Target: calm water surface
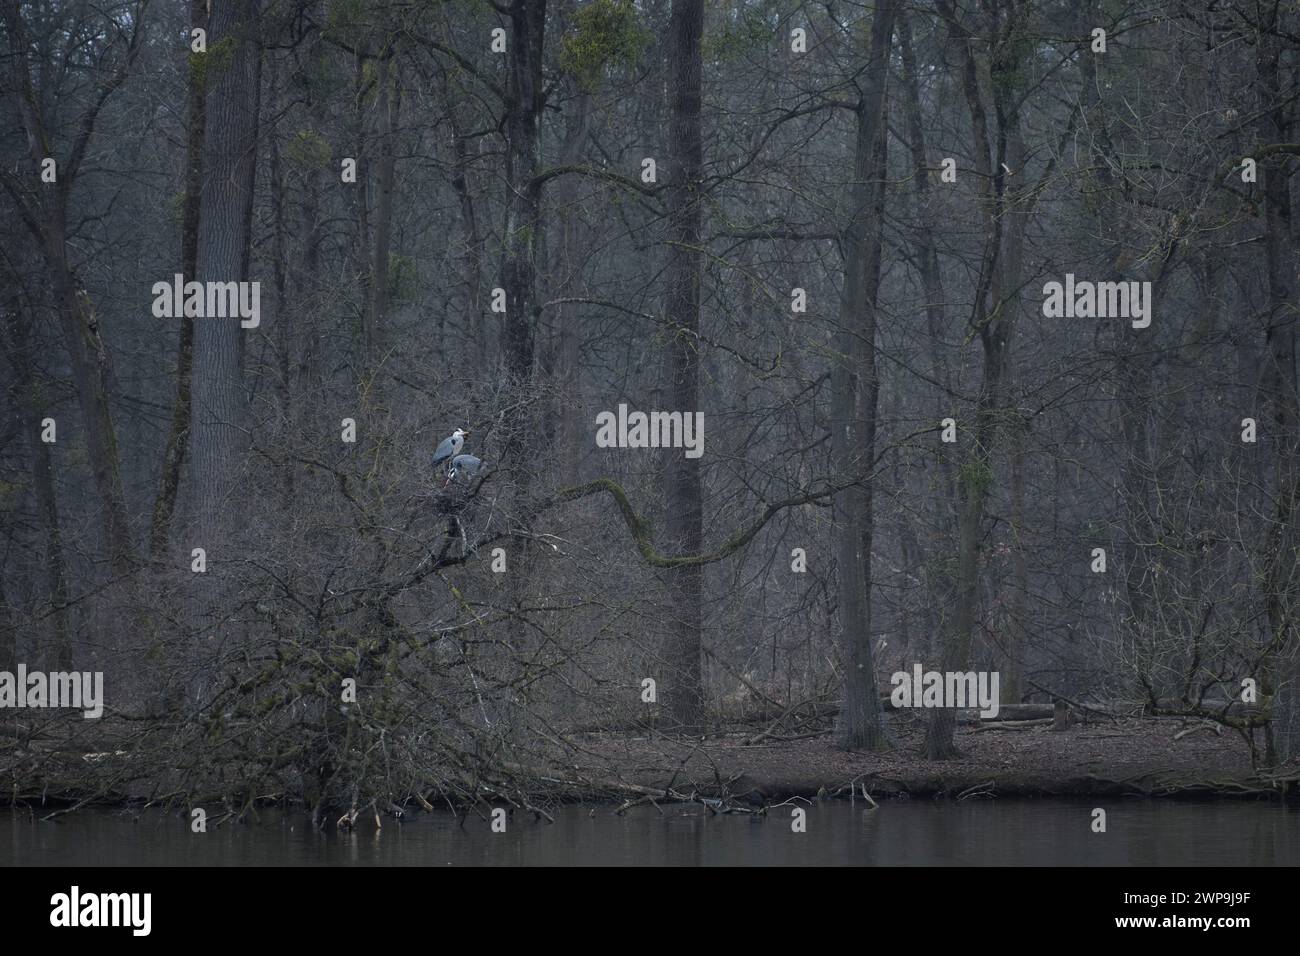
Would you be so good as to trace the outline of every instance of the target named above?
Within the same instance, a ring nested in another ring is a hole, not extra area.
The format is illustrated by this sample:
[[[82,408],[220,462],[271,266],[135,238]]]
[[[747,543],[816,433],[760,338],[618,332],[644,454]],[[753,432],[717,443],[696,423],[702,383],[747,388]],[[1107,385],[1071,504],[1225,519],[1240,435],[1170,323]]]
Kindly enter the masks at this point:
[[[807,832],[792,833],[789,807],[771,809],[766,818],[741,815],[709,816],[699,807],[638,808],[619,818],[607,807],[574,806],[555,811],[555,824],[534,823],[531,815],[515,814],[504,834],[493,834],[486,821],[474,817],[461,828],[448,813],[414,814],[402,825],[387,819],[380,834],[367,822],[354,834],[311,832],[301,814],[264,810],[257,821],[192,835],[185,817],[154,812],[84,811],[45,823],[24,812],[0,812],[0,865],[70,865],[267,866],[290,865],[743,865],[1271,865],[1300,865],[1300,809],[1271,803],[1235,802],[1194,803],[1155,801],[971,801],[955,804],[917,800],[882,803],[874,812],[836,801],[807,807]],[[1100,805],[1107,809],[1107,833],[1091,832],[1091,808]]]

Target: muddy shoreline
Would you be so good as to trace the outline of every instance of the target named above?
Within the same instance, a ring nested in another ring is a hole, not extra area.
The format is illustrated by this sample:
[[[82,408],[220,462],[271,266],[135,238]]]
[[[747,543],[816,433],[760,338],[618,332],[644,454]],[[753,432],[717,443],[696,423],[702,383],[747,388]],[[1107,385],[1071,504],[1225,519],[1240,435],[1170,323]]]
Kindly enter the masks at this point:
[[[567,748],[548,761],[509,766],[511,781],[529,781],[527,808],[576,801],[611,804],[705,801],[717,810],[757,808],[793,799],[973,799],[1121,797],[1300,800],[1300,761],[1266,771],[1251,768],[1250,747],[1239,733],[1183,718],[1135,717],[1073,723],[1063,731],[1047,725],[983,722],[958,726],[959,758],[932,762],[923,757],[924,723],[918,719],[891,721],[892,750],[880,753],[839,751],[828,726],[787,738],[759,734],[752,723],[694,737],[675,736],[652,729],[576,732],[567,737]],[[90,792],[77,782],[73,767],[45,764],[40,774],[10,773],[4,781],[9,806],[183,806],[188,802],[156,784],[147,790],[136,784]],[[128,770],[129,753],[92,754],[101,773]],[[490,780],[482,790],[484,801],[514,803],[511,785],[492,786]],[[258,805],[302,806],[301,799],[266,793],[249,799]],[[404,806],[417,811],[425,801],[413,795]],[[435,794],[427,798],[446,806]]]
[[[920,721],[895,721],[891,730],[896,747],[885,753],[846,753],[835,748],[830,731],[796,739],[749,743],[754,734],[740,730],[692,741],[652,734],[587,734],[579,742],[595,759],[586,771],[595,776],[602,764],[631,768],[620,778],[638,787],[696,793],[709,797],[758,793],[764,800],[849,796],[850,786],[858,799],[864,791],[873,798],[957,798],[1124,796],[1211,798],[1275,798],[1300,796],[1300,767],[1295,764],[1260,772],[1251,768],[1249,747],[1239,734],[1172,718],[1136,717],[1074,725],[1060,732],[1048,726],[1000,727],[988,723],[958,727],[959,759],[932,762],[923,758],[924,729]]]

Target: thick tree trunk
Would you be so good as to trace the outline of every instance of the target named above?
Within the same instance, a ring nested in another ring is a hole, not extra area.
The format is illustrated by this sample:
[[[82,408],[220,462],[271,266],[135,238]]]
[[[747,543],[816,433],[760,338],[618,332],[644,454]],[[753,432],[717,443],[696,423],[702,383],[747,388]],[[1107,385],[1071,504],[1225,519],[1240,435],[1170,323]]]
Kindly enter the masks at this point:
[[[192,415],[192,383],[194,318],[183,313],[180,319],[180,339],[177,352],[176,397],[163,462],[161,479],[153,511],[150,532],[150,557],[154,562],[160,560],[168,542],[190,434]],[[181,237],[181,272],[187,281],[196,277],[205,123],[205,84],[202,73],[193,59],[207,54],[192,54],[188,90],[185,193]],[[191,28],[206,28],[207,0],[191,0]]]
[[[874,463],[879,384],[875,361],[876,309],[879,278],[887,142],[886,89],[896,6],[894,0],[881,0],[873,18],[868,62],[861,83],[849,218],[843,241],[845,273],[836,344],[836,364],[832,374],[832,449],[836,471],[844,478],[856,475],[862,482],[837,494],[835,504],[841,654],[844,675],[843,698],[837,722],[837,744],[846,749],[881,749],[888,745],[878,702],[871,633],[871,551],[873,536],[872,484],[867,475]]]
[[[536,463],[545,460],[536,407],[523,400],[531,395],[535,377],[538,316],[537,266],[544,223],[541,207],[541,184],[537,177],[541,161],[541,125],[545,100],[543,61],[546,18],[546,0],[512,0],[510,8],[511,33],[508,44],[509,75],[506,87],[506,204],[499,283],[504,292],[506,308],[499,339],[506,381],[515,390],[511,408],[505,416],[500,458],[512,472],[515,501],[525,501],[531,483],[537,479]],[[523,513],[519,522],[522,532],[521,545],[511,551],[512,570],[507,584],[516,609],[525,605],[530,586],[533,557],[526,535],[534,517]],[[518,615],[511,621],[512,637],[521,644],[528,639],[528,624]]]
[[[196,270],[199,282],[240,282],[248,280],[257,140],[260,73],[260,51],[254,39],[258,0],[217,0],[212,4],[209,28],[209,48],[224,41],[234,44],[228,63],[208,65],[207,119]],[[247,410],[242,379],[244,330],[238,319],[207,318],[196,324],[194,348],[194,407],[192,476],[202,546],[212,548],[212,536],[237,509],[227,508],[246,443],[244,428]]]
[[[1297,579],[1297,509],[1300,505],[1300,384],[1297,380],[1297,341],[1293,278],[1300,263],[1291,229],[1290,160],[1285,154],[1261,162],[1259,169],[1263,194],[1264,238],[1269,309],[1265,333],[1267,353],[1263,389],[1272,411],[1275,455],[1274,517],[1268,538],[1265,565],[1266,604],[1272,639],[1265,689],[1273,692],[1272,720],[1267,733],[1266,762],[1276,765],[1300,754],[1300,657],[1295,616],[1300,607],[1300,583]],[[1290,131],[1283,104],[1279,3],[1267,8],[1257,43],[1258,91],[1262,140],[1269,143],[1289,142]]]
[[[508,198],[504,230],[501,275],[507,310],[503,327],[502,347],[507,373],[517,385],[531,380],[535,361],[535,333],[537,325],[536,265],[542,222],[540,211],[540,185],[536,179],[540,164],[540,129],[544,98],[542,67],[546,0],[513,0],[510,9],[512,32],[509,45],[510,69],[508,92],[506,173]],[[522,435],[515,434],[514,443],[521,443]]]
[[[672,409],[689,416],[699,411],[701,257],[700,253],[702,218],[700,183],[703,160],[703,142],[701,125],[703,0],[672,0],[669,34],[672,51],[668,82],[670,112],[669,175],[669,232],[667,317],[672,330],[670,386]],[[701,640],[703,588],[702,568],[695,566],[669,571],[673,618],[667,653],[668,679],[664,702],[670,715],[684,731],[698,728],[703,710]],[[684,450],[674,449],[668,455],[666,481],[667,533],[672,546],[687,554],[701,553],[703,546],[702,486],[699,459],[686,459]]]
[[[580,371],[578,349],[580,337],[578,305],[556,305],[550,315],[546,379],[555,386],[556,399],[552,409],[549,436],[561,462],[559,480],[565,487],[578,484],[581,447],[580,428],[586,417],[577,397]],[[580,198],[580,178],[563,177],[555,188],[555,204],[559,220],[559,240],[556,244],[552,274],[556,277],[547,298],[565,298],[572,295],[582,266],[580,252],[583,248],[577,208]],[[569,115],[560,165],[578,165],[588,137],[592,98],[588,93],[580,91]]]

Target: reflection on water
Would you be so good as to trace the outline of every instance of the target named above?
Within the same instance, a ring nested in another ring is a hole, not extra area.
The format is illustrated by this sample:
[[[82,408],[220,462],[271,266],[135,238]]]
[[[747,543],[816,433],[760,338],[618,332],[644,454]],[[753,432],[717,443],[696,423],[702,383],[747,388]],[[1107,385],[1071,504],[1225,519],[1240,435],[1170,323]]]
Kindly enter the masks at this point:
[[[1226,801],[1203,803],[1148,801],[970,801],[957,804],[916,800],[883,803],[875,811],[837,801],[808,806],[807,832],[791,832],[789,807],[773,808],[766,817],[742,815],[709,816],[700,806],[641,807],[620,818],[607,807],[564,807],[554,813],[556,823],[534,822],[531,814],[516,813],[504,834],[493,834],[487,821],[474,816],[461,827],[448,813],[413,814],[401,826],[388,819],[380,834],[362,819],[358,833],[312,833],[302,814],[262,811],[259,822],[227,826],[202,834],[191,834],[187,817],[150,812],[138,816],[120,811],[84,811],[44,824],[25,811],[0,813],[0,865],[152,865],[257,866],[339,864],[380,865],[1126,865],[1300,865],[1300,809],[1269,803]],[[1107,833],[1091,832],[1092,807],[1107,809]]]

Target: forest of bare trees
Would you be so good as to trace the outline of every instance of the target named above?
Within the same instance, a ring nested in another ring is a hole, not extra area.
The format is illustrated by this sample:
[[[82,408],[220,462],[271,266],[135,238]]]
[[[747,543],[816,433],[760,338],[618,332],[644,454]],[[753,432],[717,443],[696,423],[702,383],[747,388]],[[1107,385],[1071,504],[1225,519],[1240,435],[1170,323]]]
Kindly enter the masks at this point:
[[[936,706],[914,726],[888,706],[891,674],[913,670],[998,672],[1002,702],[1208,720],[1270,774],[1300,758],[1300,411],[1296,331],[1300,228],[1290,209],[1300,150],[1300,9],[1280,0],[195,0],[0,0],[0,667],[104,672],[105,716],[0,711],[0,772],[14,799],[52,791],[80,801],[133,795],[162,803],[294,801],[330,817],[495,796],[538,808],[556,780],[636,796],[605,730],[699,741],[740,719],[786,739],[822,735],[842,752],[906,751],[922,764],[961,756],[958,711]],[[700,451],[599,440],[599,416],[643,412],[702,422]],[[456,427],[481,468],[450,473],[430,457]]]

